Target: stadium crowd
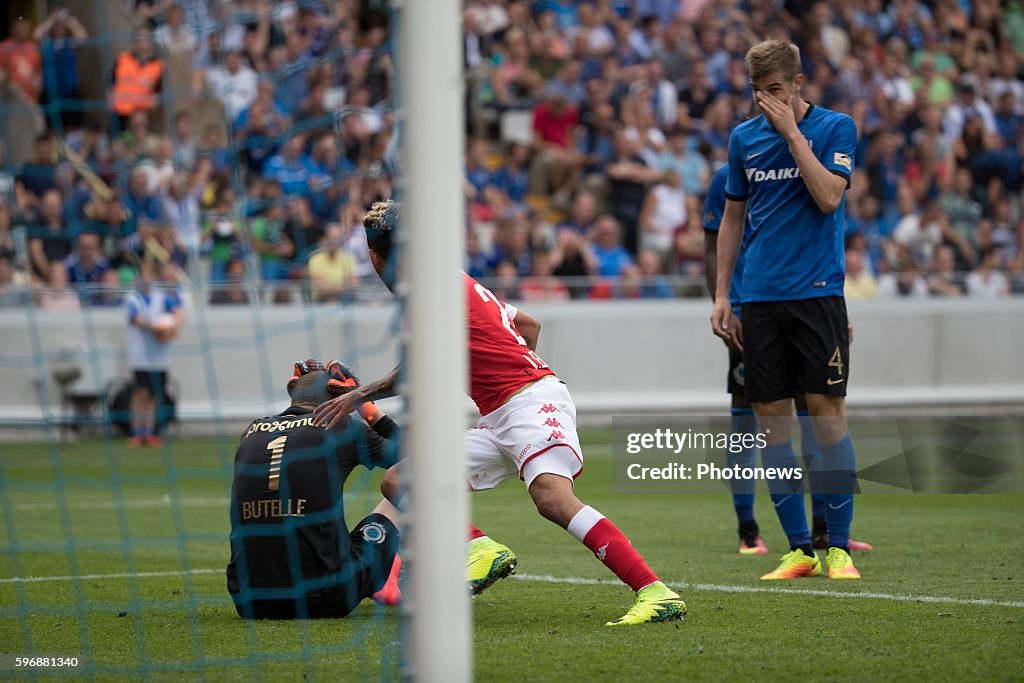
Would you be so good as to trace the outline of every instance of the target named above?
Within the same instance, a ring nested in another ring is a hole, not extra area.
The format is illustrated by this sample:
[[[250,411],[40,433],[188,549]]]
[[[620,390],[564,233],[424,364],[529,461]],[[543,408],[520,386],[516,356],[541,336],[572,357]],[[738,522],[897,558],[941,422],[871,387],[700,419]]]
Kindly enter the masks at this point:
[[[725,161],[730,131],[753,111],[742,59],[748,48],[765,37],[791,38],[802,49],[805,99],[852,115],[859,129],[856,169],[847,199],[847,297],[999,296],[1024,291],[1024,222],[1022,200],[1024,11],[1019,0],[850,0],[842,3],[808,0],[467,0],[463,17],[467,82],[466,194],[468,205],[466,271],[504,298],[536,300],[704,296],[702,202],[710,173]],[[42,107],[47,126],[26,160],[0,159],[0,305],[116,305],[135,279],[141,259],[158,259],[168,280],[210,282],[210,303],[247,303],[255,294],[273,301],[347,302],[373,277],[359,220],[368,204],[393,194],[399,168],[392,97],[394,73],[385,14],[372,14],[357,0],[270,3],[265,0],[137,0],[130,6],[137,26],[125,51],[108,50],[109,37],[59,8],[37,25],[19,19],[0,45],[0,86],[6,104]],[[87,43],[111,53],[105,57],[109,115],[88,104],[79,56]],[[201,118],[195,103],[214,98],[220,119]],[[170,73],[177,62],[188,66],[184,85]]]

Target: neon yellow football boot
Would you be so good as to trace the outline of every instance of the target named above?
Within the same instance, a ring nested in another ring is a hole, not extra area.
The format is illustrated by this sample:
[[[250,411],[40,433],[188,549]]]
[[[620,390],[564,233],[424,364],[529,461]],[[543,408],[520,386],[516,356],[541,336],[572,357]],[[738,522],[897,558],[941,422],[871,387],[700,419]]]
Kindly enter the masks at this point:
[[[849,553],[838,547],[832,547],[828,550],[826,561],[828,568],[828,578],[841,580],[860,579],[861,575],[854,565]]]
[[[782,580],[806,577],[813,577],[821,574],[821,564],[815,552],[811,558],[806,555],[798,548],[782,556],[780,565],[773,571],[761,576],[761,580]]]
[[[685,603],[678,594],[671,590],[663,582],[659,581],[644,588],[637,593],[637,598],[633,606],[621,617],[607,623],[606,626],[624,626],[680,620],[686,613],[687,609]]]
[[[467,548],[466,569],[466,580],[472,596],[478,595],[499,580],[508,576],[514,574],[517,563],[516,555],[506,546],[496,542],[485,536],[470,541]]]

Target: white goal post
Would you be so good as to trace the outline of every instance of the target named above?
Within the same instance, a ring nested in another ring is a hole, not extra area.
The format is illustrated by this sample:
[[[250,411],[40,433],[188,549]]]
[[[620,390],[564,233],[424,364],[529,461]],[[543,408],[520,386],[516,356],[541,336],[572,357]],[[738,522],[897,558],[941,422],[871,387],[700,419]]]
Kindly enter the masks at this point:
[[[462,192],[464,131],[461,0],[403,0],[392,3],[398,11],[398,81],[402,171],[402,199],[400,273],[405,285],[405,386],[408,399],[408,421],[404,446],[409,483],[409,509],[406,516],[409,562],[407,652],[408,674],[414,681],[456,683],[471,680],[470,605],[463,573],[468,503],[463,454],[464,403],[467,370],[463,291],[460,270],[463,266],[465,198]]]

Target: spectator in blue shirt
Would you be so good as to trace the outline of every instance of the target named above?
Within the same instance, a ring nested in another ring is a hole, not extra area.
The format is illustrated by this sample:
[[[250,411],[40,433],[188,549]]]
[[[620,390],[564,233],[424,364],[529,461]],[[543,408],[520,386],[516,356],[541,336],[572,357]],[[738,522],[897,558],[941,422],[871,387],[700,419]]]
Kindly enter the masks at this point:
[[[506,204],[522,205],[525,201],[529,185],[529,178],[527,168],[529,157],[529,148],[524,145],[510,142],[506,147],[504,165],[493,174],[490,181],[492,187],[501,195],[500,199]]]
[[[88,33],[80,21],[64,8],[54,8],[46,20],[34,30],[34,39],[40,43],[43,62],[44,91],[47,99],[52,102],[60,102],[60,113],[62,124],[66,129],[81,126],[83,112],[66,100],[75,100],[80,98],[79,79],[77,64],[77,45],[88,38]]]
[[[471,228],[467,231],[466,242],[466,257],[465,272],[471,277],[475,279],[486,277],[491,274],[490,263],[493,261],[491,255],[485,253],[481,247],[478,234],[475,229]]]
[[[150,192],[147,172],[142,166],[137,166],[132,170],[128,190],[122,201],[127,216],[127,220],[123,227],[123,237],[129,237],[139,233],[142,238],[148,235],[151,230],[162,227],[166,221],[160,201]]]
[[[528,276],[532,270],[528,228],[522,219],[517,217],[508,217],[500,220],[495,235],[495,248],[492,257],[492,268],[497,272],[497,266],[503,262],[508,262],[514,265],[520,277]]]
[[[309,80],[308,75],[311,68],[312,62],[306,49],[306,43],[303,37],[297,32],[292,32],[286,36],[285,45],[286,61],[277,77],[281,87],[278,93],[278,100],[288,113],[294,115],[301,109],[302,104],[307,98],[309,94]]]
[[[579,23],[577,12],[577,4],[576,0],[542,0],[539,2],[535,2],[533,7],[535,15],[545,11],[550,11],[554,13],[559,27],[562,31],[566,31],[576,28]]]
[[[614,114],[614,108],[609,103],[603,103],[596,106],[593,110],[593,120],[591,124],[586,126],[577,143],[577,151],[584,157],[584,174],[590,174],[603,173],[604,167],[615,159],[614,127],[615,123]]]
[[[570,229],[581,235],[585,235],[593,225],[596,217],[596,201],[594,196],[588,192],[579,192],[574,199],[570,209],[568,218],[558,226],[559,230],[564,229]]]
[[[16,196],[20,210],[37,207],[42,196],[48,191],[56,188],[55,176],[57,167],[56,162],[56,147],[53,135],[48,132],[43,132],[36,137],[33,149],[33,158],[22,166],[16,180]]]
[[[711,173],[710,167],[705,157],[695,147],[700,143],[696,137],[690,139],[681,129],[677,129],[670,135],[668,148],[659,155],[658,160],[659,168],[664,171],[674,171],[680,175],[683,189],[689,196],[702,196],[706,192]]]
[[[638,266],[641,277],[641,298],[670,298],[674,296],[673,288],[664,274],[663,260],[658,253],[652,250],[644,250],[637,256]]]
[[[81,233],[77,238],[74,251],[64,260],[67,282],[77,289],[82,303],[92,305],[109,305],[116,304],[116,297],[112,291],[116,286],[117,278],[109,262],[102,254],[100,236],[93,233]]]
[[[485,188],[492,182],[492,173],[486,164],[487,143],[481,139],[473,139],[468,146],[466,162],[466,192],[470,201],[476,203],[485,201]]]
[[[313,192],[311,207],[316,215],[326,222],[338,215],[339,210],[348,203],[350,184],[357,169],[351,161],[340,154],[336,137],[333,133],[327,133],[318,138],[314,145],[312,162],[313,166],[313,174],[310,185]]]
[[[251,106],[241,112],[234,123],[235,135],[249,170],[257,174],[262,174],[265,162],[277,151],[277,138],[290,128],[291,121],[285,110],[275,98],[276,88],[274,81],[264,77],[257,83],[257,97]]]
[[[303,153],[305,141],[305,135],[297,134],[284,143],[279,154],[272,156],[265,165],[263,175],[264,179],[277,181],[286,194],[308,194],[308,185],[316,170],[311,162]]]
[[[597,219],[591,238],[593,252],[598,262],[598,276],[616,278],[626,267],[632,265],[633,261],[629,251],[624,248],[620,241],[620,229],[618,221],[612,216],[608,214],[604,214]]]
[[[1015,112],[1015,105],[1014,94],[1010,91],[1006,91],[1000,96],[995,109],[996,128],[1006,149],[1018,151],[1018,143],[1024,119]]]

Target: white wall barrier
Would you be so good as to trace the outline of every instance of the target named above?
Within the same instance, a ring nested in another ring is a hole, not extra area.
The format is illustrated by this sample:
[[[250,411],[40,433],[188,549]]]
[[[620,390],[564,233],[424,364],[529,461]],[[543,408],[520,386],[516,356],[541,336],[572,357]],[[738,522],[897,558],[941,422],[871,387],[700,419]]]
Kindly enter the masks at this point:
[[[529,305],[527,310],[543,322],[539,352],[570,386],[582,415],[593,421],[614,413],[719,411],[728,406],[724,390],[727,358],[723,344],[709,333],[709,302],[692,300],[671,301],[601,302]],[[171,374],[179,386],[179,414],[183,422],[240,421],[279,410],[286,401],[284,387],[292,362],[309,357],[350,361],[360,376],[370,380],[391,369],[397,358],[395,309],[386,303],[340,307],[212,307],[193,310],[174,348]],[[1024,298],[993,301],[939,300],[850,303],[849,309],[856,335],[851,354],[849,401],[852,408],[936,406],[1024,405]],[[61,417],[61,393],[53,375],[60,367],[79,366],[84,374],[73,387],[84,393],[128,375],[125,314],[118,308],[74,312],[45,312],[8,309],[0,312],[0,426],[39,424],[44,416]]]

